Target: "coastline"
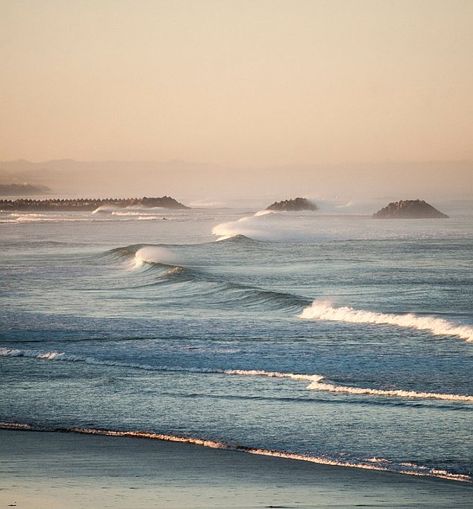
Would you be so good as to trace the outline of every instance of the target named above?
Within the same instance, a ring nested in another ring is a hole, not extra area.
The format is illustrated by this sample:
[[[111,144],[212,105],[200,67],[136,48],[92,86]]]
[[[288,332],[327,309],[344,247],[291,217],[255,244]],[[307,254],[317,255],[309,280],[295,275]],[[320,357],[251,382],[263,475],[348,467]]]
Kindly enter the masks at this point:
[[[365,505],[380,507],[471,507],[473,485],[432,478],[414,477],[393,473],[315,464],[283,458],[246,454],[233,450],[203,447],[196,445],[138,438],[44,431],[29,431],[0,429],[1,482],[0,507],[14,506],[29,509],[54,509],[66,506],[72,509],[102,507],[145,509],[152,507],[179,508],[184,507],[207,508],[228,507],[237,508],[276,507],[351,507]]]

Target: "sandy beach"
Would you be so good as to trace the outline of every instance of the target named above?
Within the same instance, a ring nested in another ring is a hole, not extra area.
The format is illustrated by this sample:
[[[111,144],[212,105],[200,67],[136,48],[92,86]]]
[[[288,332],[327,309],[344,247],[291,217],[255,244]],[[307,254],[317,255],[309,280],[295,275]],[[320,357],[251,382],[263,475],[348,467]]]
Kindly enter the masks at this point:
[[[321,466],[283,459],[254,456],[239,452],[210,449],[193,445],[170,443],[153,440],[81,435],[71,433],[0,430],[1,485],[0,494],[0,507],[16,507],[25,509],[100,508],[242,508],[375,507],[471,507],[473,487],[468,484],[379,472],[360,471],[355,469]]]

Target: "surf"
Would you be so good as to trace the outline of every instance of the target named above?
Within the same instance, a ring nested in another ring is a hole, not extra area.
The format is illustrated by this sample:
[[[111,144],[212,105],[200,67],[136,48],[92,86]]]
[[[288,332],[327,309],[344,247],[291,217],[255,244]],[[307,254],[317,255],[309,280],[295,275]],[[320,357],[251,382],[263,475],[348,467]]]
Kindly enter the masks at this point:
[[[260,377],[271,379],[282,379],[306,383],[306,390],[360,396],[394,398],[413,400],[436,400],[470,404],[473,404],[473,395],[469,395],[442,393],[436,393],[399,389],[385,389],[358,387],[334,384],[325,375],[259,370],[226,369],[206,368],[187,368],[179,366],[156,366],[144,364],[92,358],[66,354],[65,352],[53,351],[23,350],[3,347],[0,350],[0,357],[29,358],[44,361],[78,362],[88,364],[135,369],[160,372],[185,372],[197,374],[208,374],[255,378]]]
[[[430,332],[433,336],[450,336],[459,338],[469,342],[473,342],[473,327],[466,325],[462,325],[443,319],[430,316],[419,316],[413,313],[401,314],[382,313],[363,310],[358,310],[351,307],[334,307],[330,302],[321,300],[315,300],[311,305],[305,308],[299,316],[300,318],[310,320],[318,320],[362,324],[389,325],[398,327]]]

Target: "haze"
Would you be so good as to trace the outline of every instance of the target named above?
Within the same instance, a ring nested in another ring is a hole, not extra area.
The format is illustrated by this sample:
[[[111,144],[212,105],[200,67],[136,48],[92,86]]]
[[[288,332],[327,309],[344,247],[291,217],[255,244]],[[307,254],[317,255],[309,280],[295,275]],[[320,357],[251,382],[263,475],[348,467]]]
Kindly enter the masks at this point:
[[[398,194],[399,198],[441,195],[471,197],[473,177],[473,4],[470,0],[324,1],[244,1],[144,1],[113,0],[65,2],[61,0],[21,1],[0,0],[0,160],[48,161],[65,158],[96,163],[55,162],[32,165],[22,162],[0,163],[3,179],[27,178],[58,187],[61,192],[139,192],[174,193],[189,196],[263,194],[307,191],[313,194]]]

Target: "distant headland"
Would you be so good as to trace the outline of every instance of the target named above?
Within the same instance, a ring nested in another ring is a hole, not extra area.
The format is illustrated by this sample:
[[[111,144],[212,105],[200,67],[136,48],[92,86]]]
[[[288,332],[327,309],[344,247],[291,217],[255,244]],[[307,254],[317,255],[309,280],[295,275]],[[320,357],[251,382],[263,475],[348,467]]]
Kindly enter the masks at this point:
[[[187,209],[189,208],[171,197],[167,196],[161,197],[150,197],[123,199],[89,199],[85,198],[77,199],[50,199],[38,200],[30,199],[0,200],[0,210],[13,210],[28,211],[32,210],[39,211],[93,211],[101,207],[109,206],[122,208],[135,206],[136,207],[160,207],[170,209]]]
[[[302,211],[306,210],[313,211],[318,210],[317,205],[305,198],[298,197],[296,198],[272,203],[272,204],[267,207],[267,210],[282,211]]]
[[[42,195],[50,193],[52,190],[48,187],[43,185],[38,185],[26,183],[21,184],[15,183],[8,184],[0,184],[0,196],[14,196],[37,195]]]
[[[416,199],[418,200],[403,200],[396,202],[392,202],[374,214],[373,215],[374,218],[406,218],[411,219],[434,218],[448,218],[448,216],[435,208],[423,200]]]

